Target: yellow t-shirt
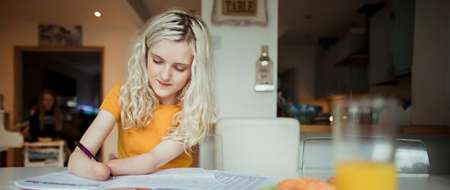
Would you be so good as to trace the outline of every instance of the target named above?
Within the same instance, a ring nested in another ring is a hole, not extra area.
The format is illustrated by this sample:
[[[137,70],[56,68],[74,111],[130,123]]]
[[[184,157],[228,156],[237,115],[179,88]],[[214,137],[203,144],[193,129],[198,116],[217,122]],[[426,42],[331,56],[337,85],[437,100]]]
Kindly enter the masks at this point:
[[[144,128],[136,128],[122,129],[120,122],[120,110],[121,112],[119,101],[120,89],[121,85],[115,85],[110,91],[104,99],[99,109],[110,112],[115,118],[118,125],[118,153],[119,158],[125,158],[149,152],[159,144],[164,136],[170,131],[172,118],[176,112],[181,111],[178,105],[162,105],[153,112],[152,120],[148,126]],[[192,158],[187,153],[183,153],[173,160],[161,167],[161,169],[169,168],[190,167],[192,164]]]

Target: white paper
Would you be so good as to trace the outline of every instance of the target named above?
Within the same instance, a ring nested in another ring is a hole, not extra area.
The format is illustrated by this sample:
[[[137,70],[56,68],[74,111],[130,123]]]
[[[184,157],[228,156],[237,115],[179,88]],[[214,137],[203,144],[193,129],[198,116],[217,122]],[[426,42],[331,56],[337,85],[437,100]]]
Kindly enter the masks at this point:
[[[114,188],[133,188],[144,187],[154,189],[164,189],[177,190],[181,189],[185,190],[196,189],[194,190],[202,189],[206,190],[211,189],[217,190],[244,189],[246,190],[259,189],[269,178],[215,170],[206,170],[199,168],[180,168],[178,169],[170,169],[157,172],[153,174],[145,175],[119,176],[106,181],[98,181],[90,180],[75,176],[67,172],[67,171],[52,173],[46,175],[34,177],[16,181],[15,185],[21,188],[28,189],[62,189],[85,190],[107,189]]]
[[[40,176],[25,179],[21,180],[15,181],[15,185],[20,188],[27,189],[44,189],[53,190],[62,189],[85,190],[98,189],[107,182],[91,180],[76,176],[72,175],[67,170],[60,172],[56,172]]]

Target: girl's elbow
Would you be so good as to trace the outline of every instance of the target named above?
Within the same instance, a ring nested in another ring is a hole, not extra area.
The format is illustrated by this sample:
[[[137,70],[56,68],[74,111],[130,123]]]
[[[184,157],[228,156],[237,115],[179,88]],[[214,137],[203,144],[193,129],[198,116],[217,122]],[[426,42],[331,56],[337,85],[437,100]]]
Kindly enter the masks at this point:
[[[96,180],[100,180],[103,181],[109,179],[111,175],[111,172],[109,167],[103,164],[99,164],[94,167],[94,177]]]
[[[100,180],[102,181],[108,179],[110,176],[110,171],[109,167],[102,163],[94,162],[90,162],[89,160],[85,160],[80,157],[76,152],[75,152],[70,155],[67,168],[69,172],[78,176],[89,178],[89,179]]]

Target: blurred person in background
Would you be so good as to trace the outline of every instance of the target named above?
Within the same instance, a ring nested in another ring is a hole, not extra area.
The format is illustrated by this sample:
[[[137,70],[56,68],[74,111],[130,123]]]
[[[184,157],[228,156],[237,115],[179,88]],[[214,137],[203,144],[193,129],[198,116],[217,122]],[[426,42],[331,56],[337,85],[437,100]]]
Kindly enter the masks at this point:
[[[43,141],[47,140],[48,141],[59,138],[62,130],[62,113],[57,105],[56,101],[56,97],[53,91],[45,89],[41,94],[37,106],[31,112],[30,121],[29,136],[28,140],[33,142],[38,141]]]

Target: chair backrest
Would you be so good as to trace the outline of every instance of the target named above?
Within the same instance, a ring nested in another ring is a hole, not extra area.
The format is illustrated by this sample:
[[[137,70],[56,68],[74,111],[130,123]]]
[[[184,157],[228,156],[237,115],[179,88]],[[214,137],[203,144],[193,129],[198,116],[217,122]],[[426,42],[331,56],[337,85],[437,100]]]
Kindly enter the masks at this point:
[[[428,153],[427,149],[424,142],[420,140],[414,139],[397,139],[396,158],[396,164],[398,172],[404,174],[424,174],[428,175],[430,171],[430,165]]]
[[[61,140],[56,141],[44,142],[24,143],[24,166],[27,167],[53,166],[63,167],[65,159],[64,150],[65,143]]]
[[[326,137],[307,137],[302,141],[302,145],[300,169],[303,176],[309,172],[313,173],[322,172],[329,173],[334,169],[333,162],[333,149],[332,138]]]
[[[217,135],[207,135],[201,143],[200,142],[199,148],[199,152],[198,157],[199,155],[198,161],[199,159],[199,167],[206,169],[210,169],[212,170],[217,169],[216,164],[216,157],[215,159],[216,153],[216,140],[218,141]]]
[[[430,166],[428,154],[424,141],[413,139],[397,139],[396,146],[396,151],[395,162],[398,174],[406,176],[410,174],[417,175],[428,175]],[[302,143],[302,149],[301,170],[302,174],[306,175],[310,173],[324,172],[329,173],[334,170],[333,159],[333,144],[331,137],[312,137],[308,138],[305,138]],[[370,151],[369,147],[367,150]]]
[[[6,150],[10,148],[21,148],[24,142],[24,139],[22,134],[18,132],[16,132],[8,131],[7,127],[8,119],[8,114],[4,111],[0,109],[0,150]]]
[[[256,174],[265,176],[282,177],[294,177],[299,175],[298,171],[299,167],[299,151],[300,137],[299,124],[297,120],[290,118],[225,118],[218,121],[215,132],[216,134],[216,163],[217,169]]]

